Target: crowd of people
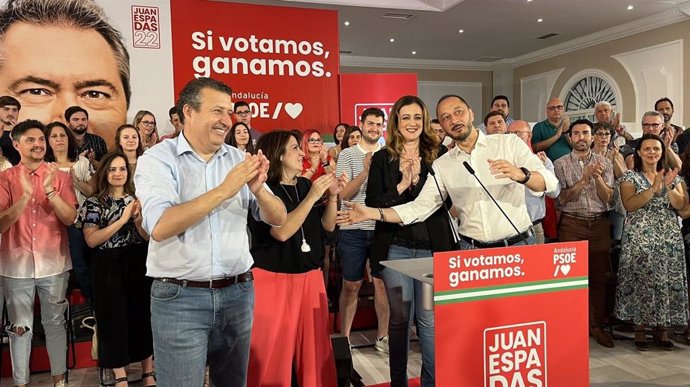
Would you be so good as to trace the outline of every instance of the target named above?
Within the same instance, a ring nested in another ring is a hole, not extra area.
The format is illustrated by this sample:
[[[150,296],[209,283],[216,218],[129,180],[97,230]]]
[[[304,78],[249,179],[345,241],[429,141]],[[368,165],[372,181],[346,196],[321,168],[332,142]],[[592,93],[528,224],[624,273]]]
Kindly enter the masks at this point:
[[[72,270],[98,321],[98,365],[115,370],[115,387],[127,386],[126,365],[141,361],[144,385],[187,386],[205,383],[227,386],[289,386],[294,377],[301,386],[336,386],[336,373],[328,326],[329,305],[323,273],[334,249],[342,271],[342,290],[338,302],[340,333],[349,338],[357,309],[358,291],[366,279],[373,280],[377,321],[376,349],[389,354],[391,386],[406,387],[411,324],[415,323],[422,354],[421,386],[434,386],[434,314],[422,307],[421,283],[384,267],[380,262],[431,256],[434,252],[562,241],[589,241],[590,334],[599,345],[612,348],[614,341],[602,325],[614,318],[634,323],[636,349],[646,351],[654,344],[667,351],[675,348],[672,338],[688,344],[688,331],[672,332],[689,323],[687,241],[690,213],[687,186],[690,175],[690,151],[678,149],[689,134],[671,123],[673,102],[664,97],[640,119],[643,135],[635,140],[606,101],[595,105],[596,124],[583,118],[570,122],[558,98],[547,101],[547,119],[535,125],[509,117],[509,99],[497,95],[481,129],[474,126],[474,113],[463,97],[449,94],[438,101],[434,115],[417,96],[403,96],[394,104],[387,119],[381,108],[365,109],[357,126],[338,122],[331,135],[336,145],[328,149],[319,130],[279,130],[262,133],[251,125],[251,107],[243,101],[232,103],[230,87],[210,78],[189,81],[168,114],[175,132],[159,138],[155,115],[145,110],[117,128],[110,153],[101,137],[89,132],[89,111],[77,105],[66,109],[63,120],[47,124],[31,119],[16,123],[21,104],[13,96],[0,96],[0,123],[3,127],[0,191],[1,252],[0,279],[7,308],[14,383],[19,387],[28,384],[35,295],[41,302],[41,313],[55,386],[65,386],[66,358],[65,310],[68,273]],[[506,212],[507,220],[478,184],[480,179]],[[621,242],[620,260],[610,255],[612,240]],[[387,134],[384,147],[380,141],[385,126]]]

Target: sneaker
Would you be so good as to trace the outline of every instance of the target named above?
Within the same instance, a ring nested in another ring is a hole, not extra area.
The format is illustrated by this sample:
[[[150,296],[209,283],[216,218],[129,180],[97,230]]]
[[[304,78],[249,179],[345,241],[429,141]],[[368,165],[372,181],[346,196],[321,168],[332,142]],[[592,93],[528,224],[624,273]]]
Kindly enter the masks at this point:
[[[55,383],[54,387],[68,387],[68,383],[63,379],[64,380],[61,380],[56,383]]]
[[[384,336],[384,337],[377,339],[375,343],[375,349],[381,352],[385,353],[389,353],[389,338],[388,336]]]

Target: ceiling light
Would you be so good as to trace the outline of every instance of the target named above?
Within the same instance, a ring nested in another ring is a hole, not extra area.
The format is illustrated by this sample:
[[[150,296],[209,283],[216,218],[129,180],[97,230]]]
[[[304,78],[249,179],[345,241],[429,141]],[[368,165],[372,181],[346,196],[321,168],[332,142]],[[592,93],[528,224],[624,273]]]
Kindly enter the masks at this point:
[[[395,39],[394,38],[390,38],[389,41],[391,42],[395,42]]]
[[[457,31],[461,34],[464,33],[464,29],[459,29],[459,31]]]
[[[528,3],[534,1],[532,0],[527,0]]]
[[[627,10],[633,10],[634,8],[634,6],[632,5],[628,5],[627,8]]]
[[[543,22],[543,20],[544,19],[540,18],[538,19],[537,20],[538,24],[539,23]]]
[[[349,26],[350,24],[350,22],[349,21],[345,21],[344,24],[345,26]]]
[[[412,55],[416,55],[416,51],[412,51]]]

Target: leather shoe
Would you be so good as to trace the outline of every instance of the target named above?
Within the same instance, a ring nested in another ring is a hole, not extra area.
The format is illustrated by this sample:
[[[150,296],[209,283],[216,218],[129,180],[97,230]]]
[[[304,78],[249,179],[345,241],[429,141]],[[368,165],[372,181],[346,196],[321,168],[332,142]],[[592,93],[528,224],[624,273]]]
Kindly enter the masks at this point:
[[[603,347],[612,348],[614,347],[613,339],[610,335],[599,328],[595,328],[590,331],[590,335],[594,338],[597,343]]]

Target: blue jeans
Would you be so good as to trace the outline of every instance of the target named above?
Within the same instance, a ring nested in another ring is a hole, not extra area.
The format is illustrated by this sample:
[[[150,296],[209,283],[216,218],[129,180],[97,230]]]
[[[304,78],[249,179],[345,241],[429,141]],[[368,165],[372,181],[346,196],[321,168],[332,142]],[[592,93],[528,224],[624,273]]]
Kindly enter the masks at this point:
[[[84,239],[83,230],[72,225],[67,228],[68,233],[70,253],[73,266],[73,269],[79,283],[80,288],[83,294],[89,302],[93,302],[93,296],[91,282],[91,270],[87,260],[89,249]]]
[[[202,386],[204,381],[205,367],[208,361],[212,386],[223,387],[244,387],[246,383],[254,305],[254,291],[253,282],[240,283],[223,288],[215,289],[191,288],[155,280],[151,288],[151,318],[158,385],[169,387],[179,387]]]
[[[367,259],[370,257],[370,247],[374,232],[373,230],[340,230],[337,246],[338,253],[342,263],[342,276],[345,280],[354,282],[361,281],[364,277]],[[372,276],[380,279],[380,273],[372,271]]]
[[[413,312],[417,323],[417,330],[420,341],[422,358],[421,387],[431,387],[435,386],[434,321],[434,314],[432,310],[424,310],[423,305],[423,283],[389,268],[384,268],[381,273],[383,278],[390,308],[389,333],[389,344],[391,387],[407,387],[407,367],[409,347],[409,338],[410,318]],[[389,249],[388,261],[427,257],[432,256],[432,252],[428,250],[419,250],[393,245]]]
[[[66,292],[69,275],[68,271],[57,275],[38,279],[30,278],[14,278],[4,277],[3,282],[10,324],[8,331],[12,361],[13,379],[15,385],[29,384],[29,363],[33,330],[35,293],[39,295],[41,314],[41,320],[46,336],[46,343],[51,369],[51,374],[55,376],[64,374],[67,369],[66,357],[67,347],[66,322],[65,315],[67,308]],[[11,330],[12,325],[26,330],[20,335]]]

